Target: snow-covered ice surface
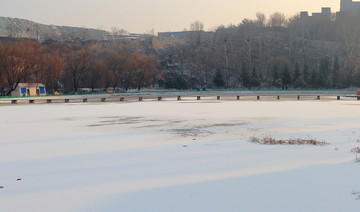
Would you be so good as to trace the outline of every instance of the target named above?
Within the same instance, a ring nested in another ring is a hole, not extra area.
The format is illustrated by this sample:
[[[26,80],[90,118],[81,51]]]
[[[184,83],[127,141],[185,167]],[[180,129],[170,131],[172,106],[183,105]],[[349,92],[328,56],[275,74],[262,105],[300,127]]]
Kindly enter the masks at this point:
[[[360,191],[360,163],[354,162],[356,155],[350,149],[360,146],[360,101],[221,101],[203,100],[199,101],[151,101],[127,103],[112,103],[9,105],[0,107],[0,187],[0,211],[84,211],[155,212],[236,212],[243,211],[266,212],[359,212],[360,201],[355,193]],[[270,136],[277,138],[313,138],[331,143],[325,146],[274,146],[248,143],[251,136],[261,137]]]

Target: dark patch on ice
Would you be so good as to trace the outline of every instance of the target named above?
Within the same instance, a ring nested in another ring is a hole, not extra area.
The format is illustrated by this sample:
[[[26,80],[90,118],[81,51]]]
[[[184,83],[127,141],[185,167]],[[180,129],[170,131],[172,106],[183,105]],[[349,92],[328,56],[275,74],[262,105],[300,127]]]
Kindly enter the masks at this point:
[[[209,135],[214,134],[214,133],[210,131],[197,128],[186,128],[184,129],[175,129],[169,130],[172,132],[183,137],[193,137]]]
[[[99,117],[101,120],[94,124],[86,125],[89,127],[110,126],[111,125],[127,125],[141,122],[142,121],[142,117],[128,117],[118,116],[114,116],[112,117]],[[106,120],[103,120],[104,119]]]
[[[77,118],[73,117],[64,117],[66,118],[62,118],[59,120],[66,121],[73,121]]]
[[[170,133],[176,134],[183,137],[192,137],[207,136],[221,132],[224,133],[228,132],[233,130],[231,129],[232,127],[235,132],[235,128],[239,127],[246,124],[247,123],[215,123],[217,124],[202,125],[198,125],[190,126],[186,128],[182,128],[168,129],[167,131],[172,132]],[[196,140],[195,138],[192,140]]]
[[[97,123],[86,125],[89,127],[113,126],[116,125],[123,125],[140,124],[140,125],[141,126],[136,126],[133,128],[143,128],[158,127],[162,127],[177,124],[182,122],[183,121],[173,120],[168,121],[170,120],[151,119],[138,116],[133,117],[117,116],[111,116],[107,117],[99,117],[100,121],[95,122]]]

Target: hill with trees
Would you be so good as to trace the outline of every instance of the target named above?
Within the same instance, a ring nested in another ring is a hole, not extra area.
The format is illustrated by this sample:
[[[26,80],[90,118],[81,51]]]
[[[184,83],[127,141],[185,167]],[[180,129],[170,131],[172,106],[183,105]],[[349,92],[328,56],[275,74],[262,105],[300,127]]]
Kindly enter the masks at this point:
[[[360,62],[360,25],[356,23],[360,22],[360,15],[356,13],[340,14],[336,17],[301,17],[297,15],[289,18],[280,13],[275,13],[267,19],[264,14],[258,13],[255,20],[244,19],[239,25],[221,26],[216,29],[211,40],[200,43],[190,39],[186,45],[178,45],[160,50],[160,57],[164,73],[164,86],[170,88],[179,88],[198,87],[207,88],[218,87],[214,82],[220,82],[219,75],[223,78],[225,88],[278,88],[282,89],[297,88],[327,89],[334,88],[345,88],[353,86],[360,87],[360,72],[359,68]],[[202,31],[198,31],[200,37]]]
[[[360,86],[360,13],[341,13],[330,16],[303,17],[296,15],[289,18],[280,13],[275,13],[268,17],[259,12],[254,20],[244,19],[239,25],[221,26],[211,33],[204,32],[202,22],[196,21],[190,25],[191,31],[186,32],[180,43],[175,36],[167,39],[154,36],[132,39],[120,36],[119,39],[103,40],[74,39],[70,40],[45,40],[41,42],[37,39],[24,39],[4,38],[0,39],[0,95],[8,95],[19,82],[40,82],[46,85],[49,92],[60,91],[65,93],[80,92],[84,87],[91,91],[108,89],[117,90],[140,89],[146,87],[176,89],[217,88],[240,89],[340,89]]]

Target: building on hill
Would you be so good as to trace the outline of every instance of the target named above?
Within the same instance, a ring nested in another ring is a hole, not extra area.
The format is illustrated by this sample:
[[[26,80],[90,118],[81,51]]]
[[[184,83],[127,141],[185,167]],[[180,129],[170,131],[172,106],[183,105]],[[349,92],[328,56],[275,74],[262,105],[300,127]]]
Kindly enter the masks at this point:
[[[301,11],[300,14],[301,19],[302,18],[309,17],[309,13],[306,11]]]
[[[201,38],[201,42],[205,42],[211,40],[214,34],[214,32],[210,31],[180,31],[176,32],[158,32],[158,37],[161,38],[172,38],[186,41],[192,38],[194,34],[194,33],[199,34],[200,32]]]
[[[360,3],[359,1],[355,2],[352,0],[341,0],[340,7],[340,13],[353,12],[359,12],[360,14]]]
[[[360,15],[360,1],[346,0],[341,0],[340,3],[340,11],[336,13],[338,18],[338,16],[340,16],[348,14],[359,13]],[[312,16],[309,16],[309,12],[305,11],[300,12],[300,16],[301,18],[312,17],[322,17],[331,18],[332,12],[331,13],[331,8],[327,7],[323,7],[320,13],[312,13]]]
[[[46,95],[46,90],[45,85],[44,85],[40,83],[19,83],[17,88],[11,93],[11,96],[29,96],[42,95]]]
[[[331,18],[332,12],[331,13],[331,8],[329,7],[323,7],[321,10],[321,12],[316,12],[312,13],[312,16],[309,16],[309,13],[306,11],[304,11],[300,12],[300,16],[301,18],[310,17],[320,17]]]
[[[329,7],[324,7],[322,8],[320,13],[312,13],[312,16],[315,17],[323,17],[330,18],[332,13],[331,12],[331,8]]]

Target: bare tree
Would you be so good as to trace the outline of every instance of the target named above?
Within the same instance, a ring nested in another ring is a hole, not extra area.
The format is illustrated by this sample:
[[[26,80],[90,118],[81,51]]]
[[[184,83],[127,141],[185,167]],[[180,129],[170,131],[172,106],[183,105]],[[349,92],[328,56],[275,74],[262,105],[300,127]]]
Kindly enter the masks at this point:
[[[48,91],[52,91],[53,92],[58,91],[60,87],[60,81],[63,75],[64,71],[65,62],[62,57],[61,59],[59,56],[56,52],[51,50],[52,49],[48,49],[45,55],[43,68],[45,72],[45,80],[41,82],[46,83],[47,89]]]
[[[72,82],[72,87],[73,91],[78,92],[80,85],[84,79],[84,78],[86,71],[89,67],[93,55],[89,47],[87,46],[80,48],[72,46],[67,49],[67,52],[65,57],[66,65],[66,74],[67,80]]]
[[[35,49],[39,48],[39,44],[34,41],[25,40],[14,43],[6,44],[2,44],[0,47],[0,65],[1,75],[0,79],[2,82],[2,88],[3,94],[8,96],[13,91],[17,88],[20,82],[25,82],[31,80],[31,78],[41,65],[40,62],[40,57],[39,52]]]
[[[200,21],[194,21],[194,22],[190,24],[190,39],[193,45],[198,46],[201,44],[202,39],[202,35],[204,31],[204,24]]]
[[[118,86],[122,84],[123,76],[124,72],[125,72],[127,60],[129,59],[129,53],[126,51],[122,49],[113,49],[111,50],[107,50],[103,52],[104,58],[107,68],[108,71],[105,75],[105,86],[106,88],[110,86],[110,84],[113,88],[114,91]]]
[[[193,31],[202,31],[204,30],[204,26],[203,22],[197,20],[190,24],[190,30]]]
[[[284,14],[279,12],[276,12],[271,15],[270,16],[268,23],[269,26],[272,27],[286,27],[287,23],[287,19],[285,15]]]
[[[260,27],[264,27],[266,24],[266,15],[263,13],[257,12],[256,15],[256,22]]]
[[[128,62],[128,73],[131,77],[129,78],[132,80],[132,84],[139,90],[143,87],[146,86],[153,84],[159,72],[157,68],[158,64],[157,60],[154,56],[150,56],[144,55],[137,53],[133,53],[135,54],[132,54],[130,59]]]
[[[110,33],[115,36],[121,35],[125,35],[129,34],[125,29],[116,27],[115,26],[110,28]]]

